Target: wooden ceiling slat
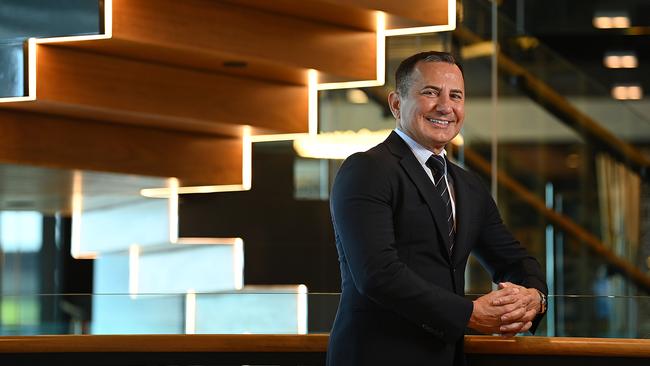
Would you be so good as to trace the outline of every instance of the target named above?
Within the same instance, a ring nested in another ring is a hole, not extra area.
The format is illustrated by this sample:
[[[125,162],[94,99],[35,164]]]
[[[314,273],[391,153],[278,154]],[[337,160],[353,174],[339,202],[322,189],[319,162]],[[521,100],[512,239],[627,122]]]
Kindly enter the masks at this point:
[[[213,53],[207,53],[202,50],[191,50],[187,49],[181,50],[171,47],[161,47],[157,45],[140,43],[132,40],[114,38],[109,41],[105,40],[96,40],[63,44],[67,47],[71,47],[103,54],[107,54],[177,67],[187,68],[209,72],[215,72],[229,75],[297,85],[308,85],[308,69],[292,67],[263,60],[255,60]],[[239,61],[244,61],[242,65]]]
[[[308,1],[300,0],[226,0],[229,2],[275,13],[290,15],[295,17],[343,26],[368,31],[375,31],[377,25],[375,11],[368,9],[359,8],[345,2],[337,3],[315,0]]]
[[[242,184],[242,139],[212,135],[191,133],[100,122],[86,119],[82,120],[18,111],[0,110],[0,163],[23,164],[54,168],[75,169],[167,177],[178,177],[182,185],[219,184]]]
[[[306,83],[305,73],[307,69],[316,69],[339,81],[375,79],[376,35],[374,31],[366,31],[279,14],[274,14],[254,8],[218,1],[190,0],[184,1],[162,0],[115,0],[113,6],[113,40],[88,43],[83,42],[66,44],[66,46],[90,48],[94,51],[222,72],[244,74],[259,78]],[[224,62],[243,62],[250,66],[237,69],[224,67]]]
[[[371,31],[376,31],[376,20],[375,15],[377,11],[385,12],[387,29],[442,25],[448,24],[448,0],[408,0],[404,1],[386,0],[281,0],[227,0],[235,4],[244,5],[271,12],[282,14],[359,29]]]
[[[401,0],[397,1],[393,0],[319,0],[334,4],[342,4],[367,9],[379,10],[391,15],[410,20],[421,22],[426,25],[444,25],[448,24],[448,0]]]
[[[37,74],[37,102],[27,104],[21,103],[16,106],[39,111],[85,118],[95,118],[118,123],[132,123],[157,127],[241,136],[244,125],[255,127],[254,132],[295,133],[308,132],[308,88],[303,86],[275,83],[259,80],[171,67],[48,45],[42,45],[38,47]]]

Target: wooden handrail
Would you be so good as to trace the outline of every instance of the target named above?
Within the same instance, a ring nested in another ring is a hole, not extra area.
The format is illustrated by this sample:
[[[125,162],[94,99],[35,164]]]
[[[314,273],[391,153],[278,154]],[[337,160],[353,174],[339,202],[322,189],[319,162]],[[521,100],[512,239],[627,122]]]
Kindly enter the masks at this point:
[[[6,336],[0,337],[0,353],[48,353],[71,352],[126,352],[149,353],[184,352],[325,352],[327,348],[328,335],[321,334],[311,335],[222,335],[200,334],[198,335],[53,335],[31,336]]]
[[[277,352],[281,353],[304,352],[324,353],[327,349],[328,334],[315,334],[313,335],[63,335],[41,336],[8,336],[0,337],[0,354],[19,353],[90,353],[94,352],[109,353],[158,353],[229,352]],[[510,338],[470,335],[465,337],[465,349],[467,354],[501,354],[524,355],[569,356],[650,357],[650,340],[645,339],[547,337],[535,337],[531,336]]]
[[[592,356],[615,357],[650,357],[650,339],[591,338],[557,337],[539,337],[535,336],[517,337],[508,339],[494,336],[465,336],[465,352],[471,354],[497,354],[520,355],[567,356]]]

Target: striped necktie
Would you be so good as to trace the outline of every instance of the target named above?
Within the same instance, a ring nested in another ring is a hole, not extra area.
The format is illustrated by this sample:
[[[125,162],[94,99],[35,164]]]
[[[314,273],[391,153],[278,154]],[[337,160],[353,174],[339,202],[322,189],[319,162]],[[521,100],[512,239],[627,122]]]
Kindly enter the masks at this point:
[[[450,248],[449,247],[450,253],[453,248],[455,241],[455,226],[451,202],[451,196],[446,182],[444,178],[447,173],[447,168],[446,159],[442,156],[434,154],[426,162],[427,166],[431,169],[433,177],[433,181],[435,188],[435,190],[441,198],[446,211],[447,222],[448,230],[447,234],[449,238]]]

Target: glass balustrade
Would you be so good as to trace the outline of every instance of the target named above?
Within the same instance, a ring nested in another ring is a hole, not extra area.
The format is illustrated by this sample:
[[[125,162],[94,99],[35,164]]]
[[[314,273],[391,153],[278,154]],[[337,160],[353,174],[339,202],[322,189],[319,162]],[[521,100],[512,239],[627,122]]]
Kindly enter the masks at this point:
[[[4,295],[1,300],[2,314],[0,331],[2,335],[99,334],[324,334],[329,332],[333,323],[339,298],[339,293],[308,293],[297,288],[277,286],[264,289],[252,287],[240,291],[167,293],[111,294]],[[650,339],[650,321],[640,321],[639,314],[650,310],[650,297],[644,296],[588,295],[549,295],[549,302],[562,305],[564,310],[562,320],[545,317],[535,335],[540,336],[626,338],[639,338]],[[554,322],[555,330],[553,334],[549,334],[550,322]],[[578,313],[587,311],[589,315],[588,321]],[[474,299],[480,295],[467,295],[467,299]]]

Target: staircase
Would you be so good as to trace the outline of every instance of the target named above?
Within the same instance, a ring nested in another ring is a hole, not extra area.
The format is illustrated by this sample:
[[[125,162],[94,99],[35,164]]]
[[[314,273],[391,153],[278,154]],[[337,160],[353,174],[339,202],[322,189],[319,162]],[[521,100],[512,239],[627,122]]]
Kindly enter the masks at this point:
[[[107,0],[98,2],[99,30],[90,34],[76,34],[31,38],[25,42],[25,67],[23,80],[25,93],[0,98],[1,141],[0,162],[179,178],[181,187],[229,185],[233,190],[250,188],[248,146],[251,138],[263,135],[287,135],[317,131],[317,89],[383,84],[383,48],[385,35],[454,28],[455,2],[412,0],[397,5],[390,1],[341,0],[223,1],[193,0],[180,2],[168,0]],[[38,11],[17,1],[6,5],[10,10]],[[40,13],[53,14],[57,5]]]

